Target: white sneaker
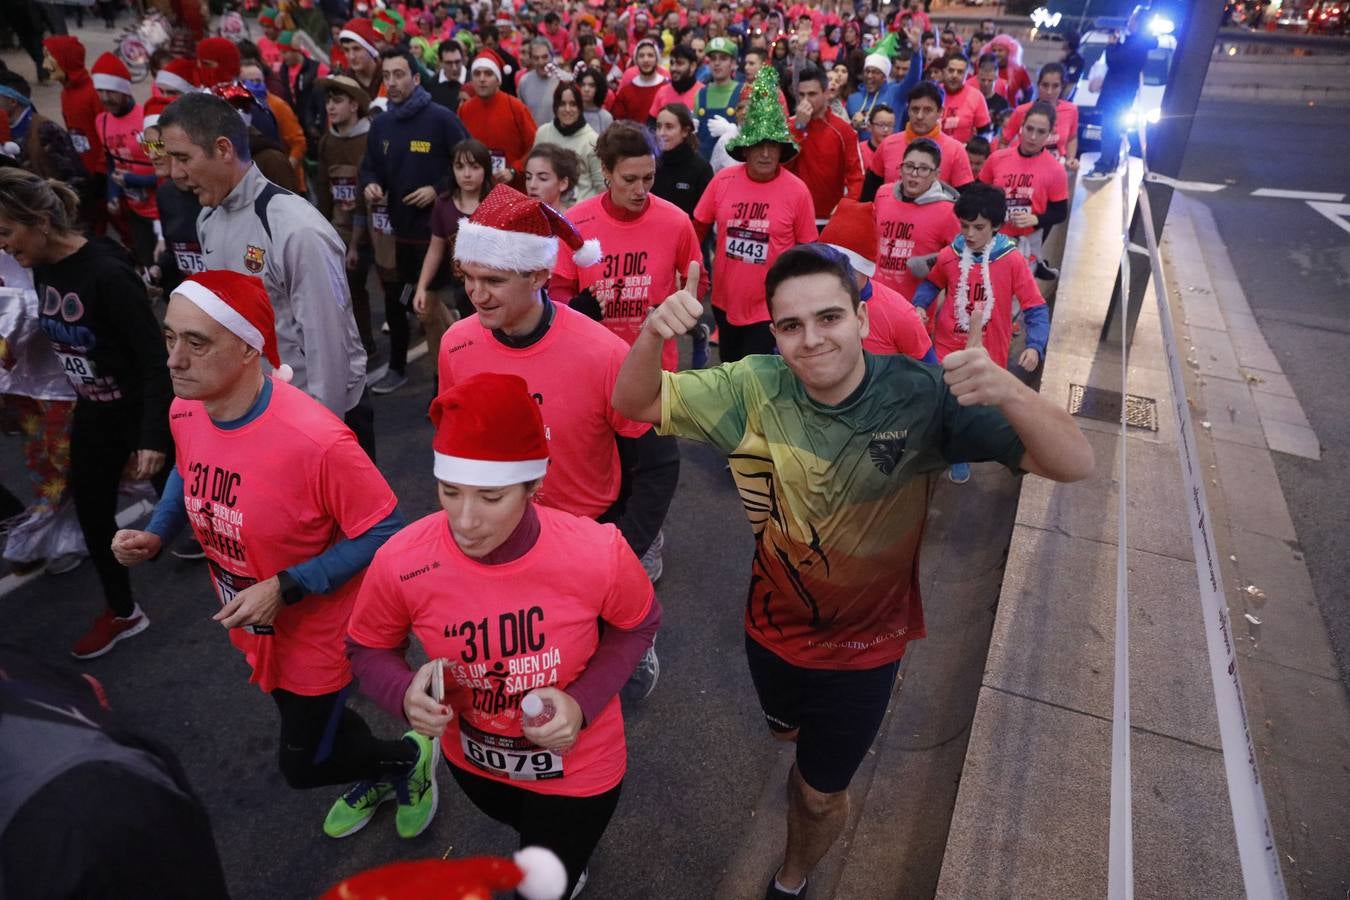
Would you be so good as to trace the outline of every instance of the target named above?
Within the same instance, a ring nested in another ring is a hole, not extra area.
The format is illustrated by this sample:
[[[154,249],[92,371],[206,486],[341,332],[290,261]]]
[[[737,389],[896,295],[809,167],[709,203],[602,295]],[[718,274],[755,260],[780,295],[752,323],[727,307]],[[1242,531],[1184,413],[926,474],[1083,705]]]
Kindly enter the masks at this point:
[[[663,531],[658,531],[658,534],[647,550],[641,557],[640,561],[651,582],[656,585],[663,573],[663,562],[664,536]]]
[[[648,648],[630,676],[622,691],[624,696],[631,700],[641,700],[646,698],[654,689],[660,674],[660,664],[653,644]]]

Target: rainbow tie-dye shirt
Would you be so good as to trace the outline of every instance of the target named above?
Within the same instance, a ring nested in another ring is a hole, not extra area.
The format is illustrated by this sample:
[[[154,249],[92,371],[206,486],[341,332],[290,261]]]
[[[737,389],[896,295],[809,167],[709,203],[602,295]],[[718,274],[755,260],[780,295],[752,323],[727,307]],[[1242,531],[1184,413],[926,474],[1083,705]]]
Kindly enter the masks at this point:
[[[779,356],[754,356],[715,368],[663,374],[660,432],[706,442],[726,454],[757,542],[744,622],[751,637],[795,666],[825,669],[866,669],[899,660],[908,641],[925,636],[917,567],[932,475],[954,461],[998,461],[1016,470],[1024,448],[1002,413],[991,407],[962,407],[946,389],[941,369],[900,356],[868,355],[864,382],[845,403],[832,407],[815,403]]]

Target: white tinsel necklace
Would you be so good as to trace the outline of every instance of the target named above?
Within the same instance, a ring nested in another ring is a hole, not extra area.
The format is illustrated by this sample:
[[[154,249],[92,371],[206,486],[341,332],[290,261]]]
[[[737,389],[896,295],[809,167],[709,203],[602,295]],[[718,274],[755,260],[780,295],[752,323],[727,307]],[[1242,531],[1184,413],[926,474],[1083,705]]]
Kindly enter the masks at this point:
[[[969,333],[971,314],[967,304],[970,269],[975,262],[975,255],[971,250],[968,243],[963,243],[959,265],[959,278],[955,294],[954,314],[958,332]],[[995,240],[991,239],[990,243],[984,248],[981,266],[986,298],[983,305],[983,320],[986,327],[991,319],[994,307],[994,292],[990,271],[990,258]]]

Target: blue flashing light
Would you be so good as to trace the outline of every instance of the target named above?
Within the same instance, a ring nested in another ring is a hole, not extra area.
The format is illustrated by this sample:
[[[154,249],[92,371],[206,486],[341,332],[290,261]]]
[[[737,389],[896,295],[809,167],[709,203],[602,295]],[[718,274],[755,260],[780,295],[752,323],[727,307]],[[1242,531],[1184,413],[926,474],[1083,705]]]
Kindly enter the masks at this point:
[[[1160,15],[1156,15],[1148,22],[1148,28],[1150,33],[1156,36],[1169,35],[1173,33],[1175,29],[1175,24],[1172,20]]]

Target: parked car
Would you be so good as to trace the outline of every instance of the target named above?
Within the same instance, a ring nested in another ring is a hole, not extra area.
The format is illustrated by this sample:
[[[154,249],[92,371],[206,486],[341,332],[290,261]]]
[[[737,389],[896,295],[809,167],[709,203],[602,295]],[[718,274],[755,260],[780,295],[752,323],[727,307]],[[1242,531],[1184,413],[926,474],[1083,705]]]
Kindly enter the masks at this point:
[[[1100,150],[1101,126],[1101,112],[1097,108],[1099,94],[1090,87],[1095,77],[1104,76],[1106,71],[1105,51],[1114,32],[1123,32],[1125,20],[1098,19],[1082,37],[1079,50],[1084,59],[1083,73],[1074,93],[1073,101],[1079,108],[1079,152]],[[1150,52],[1142,74],[1142,85],[1135,104],[1135,113],[1144,121],[1157,122],[1177,42],[1168,21],[1156,17],[1146,24],[1158,38],[1158,46]]]

